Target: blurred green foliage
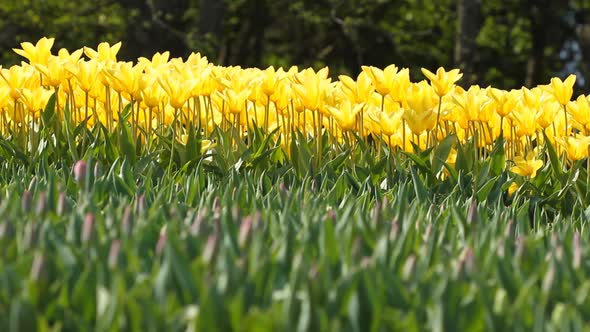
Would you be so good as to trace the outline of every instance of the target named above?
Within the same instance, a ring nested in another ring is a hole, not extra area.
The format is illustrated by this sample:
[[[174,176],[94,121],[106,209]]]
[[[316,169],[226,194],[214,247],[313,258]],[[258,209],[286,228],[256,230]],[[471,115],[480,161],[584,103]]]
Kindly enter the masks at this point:
[[[318,0],[275,1],[267,0],[130,0],[66,1],[9,0],[0,2],[0,61],[5,67],[22,60],[10,50],[24,41],[35,41],[44,36],[56,36],[56,46],[72,50],[85,46],[94,46],[102,41],[114,42],[122,40],[124,44],[121,58],[131,60],[169,49],[173,56],[185,56],[193,51],[199,51],[218,64],[266,67],[270,65],[287,67],[293,65],[319,67],[329,65],[333,74],[357,74],[361,65],[385,66],[392,63],[411,68],[414,79],[421,78],[420,67],[458,67],[457,52],[458,3],[469,3],[478,5],[479,17],[468,17],[477,28],[475,54],[470,58],[472,83],[491,84],[506,88],[545,83],[551,77],[562,73],[568,63],[579,62],[569,69],[585,74],[590,51],[584,51],[590,42],[579,33],[586,25],[590,1],[582,0],[554,1],[545,0],[471,1],[446,0],[434,1],[412,0]],[[572,40],[581,45],[577,59],[567,59],[560,55],[565,43]]]

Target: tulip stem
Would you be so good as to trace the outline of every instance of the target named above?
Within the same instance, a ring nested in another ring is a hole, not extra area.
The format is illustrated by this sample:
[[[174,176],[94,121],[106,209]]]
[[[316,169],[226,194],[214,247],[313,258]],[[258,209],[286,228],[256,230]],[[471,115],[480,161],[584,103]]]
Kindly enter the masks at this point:
[[[563,105],[563,118],[565,121],[565,131],[564,135],[565,137],[569,136],[567,130],[567,106],[565,105]],[[567,145],[567,142],[566,143]]]
[[[436,127],[434,136],[434,141],[438,142],[438,137],[440,125],[439,123],[441,110],[442,102],[442,96],[439,96],[439,101],[437,115],[436,123]]]

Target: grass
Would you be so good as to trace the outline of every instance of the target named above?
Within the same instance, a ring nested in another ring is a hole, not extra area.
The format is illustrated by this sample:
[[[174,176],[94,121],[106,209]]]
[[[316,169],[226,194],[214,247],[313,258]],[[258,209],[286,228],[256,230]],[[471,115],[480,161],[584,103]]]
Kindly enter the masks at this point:
[[[43,143],[47,148],[24,152],[10,140],[1,139],[3,161],[0,166],[0,331],[119,331],[277,331],[345,331],[574,330],[588,330],[590,313],[587,222],[588,218],[585,165],[579,164],[565,172],[549,142],[546,148],[547,163],[530,182],[505,171],[501,137],[488,159],[474,159],[473,143],[461,147],[454,168],[445,163],[449,151],[444,142],[432,149],[414,154],[395,152],[385,148],[377,155],[375,145],[323,150],[324,165],[319,169],[309,162],[316,142],[301,135],[285,150],[275,138],[256,130],[247,144],[230,144],[233,132],[217,130],[209,139],[218,142],[215,149],[199,154],[202,137],[192,137],[186,145],[177,144],[171,162],[171,137],[161,136],[150,149],[127,136],[125,126],[112,133],[98,129]],[[74,160],[69,142],[77,142],[74,152],[85,159],[85,176],[73,174]],[[506,192],[513,181],[524,182],[512,197]],[[446,177],[437,171],[447,169]]]

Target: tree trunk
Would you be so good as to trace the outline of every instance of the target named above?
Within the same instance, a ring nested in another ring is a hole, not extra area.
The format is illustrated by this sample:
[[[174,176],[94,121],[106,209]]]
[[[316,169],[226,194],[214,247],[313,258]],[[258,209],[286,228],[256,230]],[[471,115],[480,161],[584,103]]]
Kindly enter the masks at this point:
[[[478,76],[475,70],[475,65],[477,58],[477,54],[476,39],[479,33],[481,26],[481,0],[457,0],[457,15],[458,21],[455,42],[455,50],[454,59],[455,65],[464,73],[464,77],[462,81],[465,85],[470,85],[478,81]]]

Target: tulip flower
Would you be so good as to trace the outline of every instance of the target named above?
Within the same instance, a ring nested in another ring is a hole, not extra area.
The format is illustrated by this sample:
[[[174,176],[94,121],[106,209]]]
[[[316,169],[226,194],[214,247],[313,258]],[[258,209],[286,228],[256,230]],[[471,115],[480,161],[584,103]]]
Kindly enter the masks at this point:
[[[512,172],[518,175],[533,178],[535,177],[537,172],[543,165],[543,161],[535,158],[535,153],[531,151],[527,153],[526,158],[521,156],[517,156],[513,160],[515,164],[510,170]]]
[[[563,81],[559,78],[556,77],[551,79],[551,82],[549,86],[549,89],[553,94],[557,100],[561,105],[567,105],[569,102],[573,94],[573,86],[576,80],[576,75],[570,75]]]
[[[577,161],[582,159],[588,157],[588,147],[590,144],[590,136],[577,135],[575,138],[570,136],[561,138],[558,139],[558,143],[562,145],[567,153],[568,159],[572,161]]]
[[[51,55],[51,49],[54,43],[54,38],[43,37],[34,45],[29,42],[25,42],[21,43],[22,49],[13,49],[14,52],[28,59],[30,64],[39,64],[46,65]]]
[[[431,72],[425,68],[421,68],[422,73],[429,79],[434,90],[436,94],[440,97],[447,95],[452,89],[455,83],[462,78],[463,74],[458,69],[454,69],[447,72],[443,67],[439,67],[435,74]]]
[[[96,59],[100,61],[107,62],[113,62],[117,61],[116,56],[121,47],[121,41],[111,46],[108,42],[103,42],[98,45],[97,50],[88,47],[84,47],[84,53],[91,59]]]

